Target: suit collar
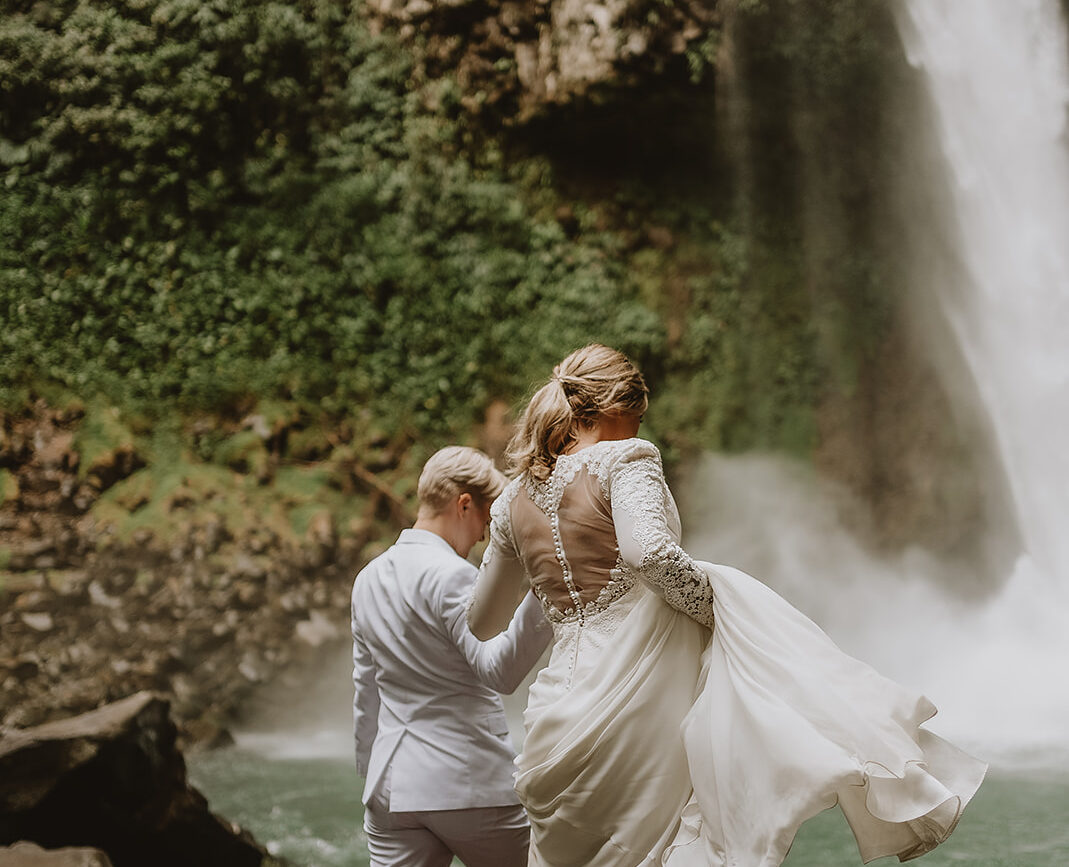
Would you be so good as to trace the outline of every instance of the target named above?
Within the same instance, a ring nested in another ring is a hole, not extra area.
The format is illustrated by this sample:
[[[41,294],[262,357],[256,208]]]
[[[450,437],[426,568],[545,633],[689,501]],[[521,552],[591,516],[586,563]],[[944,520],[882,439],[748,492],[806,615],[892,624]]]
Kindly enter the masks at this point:
[[[456,555],[456,552],[448,542],[440,536],[433,532],[421,529],[409,528],[401,531],[396,544],[414,544],[438,546],[451,553]]]

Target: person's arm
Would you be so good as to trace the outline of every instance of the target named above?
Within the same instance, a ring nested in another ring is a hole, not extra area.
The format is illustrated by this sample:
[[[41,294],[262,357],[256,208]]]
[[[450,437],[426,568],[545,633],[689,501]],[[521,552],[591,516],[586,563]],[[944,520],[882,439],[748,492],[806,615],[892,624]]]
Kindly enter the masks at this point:
[[[377,734],[377,726],[380,703],[379,693],[375,677],[374,663],[368,648],[357,626],[355,609],[351,608],[351,629],[353,637],[353,678],[355,690],[353,708],[355,747],[357,771],[361,776],[366,777],[371,750]]]
[[[713,629],[713,592],[707,575],[678,544],[669,529],[667,516],[668,496],[659,454],[651,443],[643,446],[624,455],[610,476],[610,498],[619,551],[624,562],[670,605],[705,626]]]
[[[475,575],[473,566],[470,571],[457,572],[445,582],[440,603],[444,624],[453,641],[462,653],[479,681],[497,692],[508,694],[516,689],[540,657],[552,638],[552,630],[544,616],[540,601],[528,588],[517,608],[513,597],[508,606],[514,613],[506,623],[506,629],[487,640],[480,640],[468,626],[468,612]]]
[[[472,634],[481,640],[491,639],[506,629],[523,598],[530,596],[527,576],[512,538],[509,514],[509,497],[505,493],[492,504],[489,539],[467,613],[468,625]]]

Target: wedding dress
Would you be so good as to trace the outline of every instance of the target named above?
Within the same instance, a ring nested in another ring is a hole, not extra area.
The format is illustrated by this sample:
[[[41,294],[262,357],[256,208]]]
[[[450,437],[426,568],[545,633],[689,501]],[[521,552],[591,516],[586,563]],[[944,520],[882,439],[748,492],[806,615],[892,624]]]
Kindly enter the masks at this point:
[[[654,445],[639,439],[604,441],[560,458],[544,483],[524,476],[512,482],[495,503],[477,594],[518,580],[538,594],[555,634],[550,660],[531,688],[515,786],[532,825],[530,864],[557,867],[645,865],[751,867],[779,866],[803,820],[838,802],[855,834],[863,861],[892,854],[904,861],[921,855],[948,838],[987,767],[919,726],[936,712],[933,706],[840,651],[819,628],[763,584],[738,570],[692,560],[679,546],[679,517]]]

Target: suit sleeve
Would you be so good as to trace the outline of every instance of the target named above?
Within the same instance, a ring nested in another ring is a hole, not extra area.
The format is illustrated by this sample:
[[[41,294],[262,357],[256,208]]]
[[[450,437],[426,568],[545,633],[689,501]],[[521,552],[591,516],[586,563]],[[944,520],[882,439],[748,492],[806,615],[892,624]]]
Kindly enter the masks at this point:
[[[357,622],[354,598],[351,604],[351,628],[353,639],[353,681],[355,686],[353,709],[356,762],[358,774],[366,778],[371,749],[377,735],[380,700],[378,688],[375,678],[375,668],[368,648],[361,634]]]
[[[516,689],[540,657],[552,638],[551,627],[544,617],[541,602],[528,590],[505,631],[486,641],[481,641],[469,630],[467,612],[477,572],[469,563],[465,567],[456,571],[443,584],[440,605],[443,622],[448,633],[467,661],[478,680],[495,691],[508,694]]]

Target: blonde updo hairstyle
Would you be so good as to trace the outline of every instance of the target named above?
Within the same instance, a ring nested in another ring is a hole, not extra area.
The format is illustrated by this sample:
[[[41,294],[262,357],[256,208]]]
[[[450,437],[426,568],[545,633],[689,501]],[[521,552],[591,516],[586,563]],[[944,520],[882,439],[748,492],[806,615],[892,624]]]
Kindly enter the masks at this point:
[[[600,344],[590,344],[570,354],[554,368],[552,378],[533,395],[524,412],[517,432],[510,442],[506,453],[512,471],[518,474],[528,473],[540,482],[549,476],[557,459],[574,440],[580,427],[592,427],[602,415],[625,414],[641,416],[648,406],[648,389],[640,372],[622,352]]]

